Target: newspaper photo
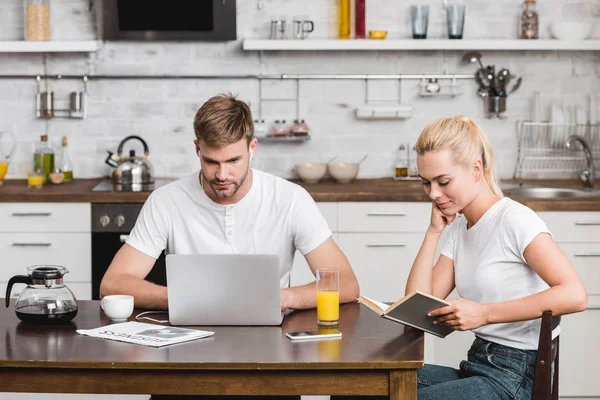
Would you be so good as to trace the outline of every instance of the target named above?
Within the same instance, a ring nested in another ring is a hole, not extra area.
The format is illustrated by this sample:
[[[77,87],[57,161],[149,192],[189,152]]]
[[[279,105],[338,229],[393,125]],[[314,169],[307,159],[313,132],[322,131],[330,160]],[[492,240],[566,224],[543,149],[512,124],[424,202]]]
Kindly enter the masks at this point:
[[[76,333],[89,336],[155,347],[160,347],[207,337],[212,336],[215,332],[182,328],[169,326],[165,326],[136,322],[124,322],[87,330],[79,329]]]

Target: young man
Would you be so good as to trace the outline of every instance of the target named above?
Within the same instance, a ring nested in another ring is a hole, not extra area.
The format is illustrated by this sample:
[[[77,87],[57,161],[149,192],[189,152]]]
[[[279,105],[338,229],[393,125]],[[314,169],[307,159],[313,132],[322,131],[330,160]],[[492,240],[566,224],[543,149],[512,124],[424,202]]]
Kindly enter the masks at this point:
[[[340,272],[340,303],[354,301],[359,295],[358,283],[346,257],[331,238],[331,232],[312,198],[304,188],[285,180],[249,167],[257,146],[250,109],[245,103],[230,95],[219,95],[208,100],[198,111],[194,119],[195,149],[200,159],[201,171],[153,191],[147,200],[127,241],[115,256],[101,283],[100,292],[101,297],[112,294],[127,294],[135,296],[135,307],[150,309],[168,309],[167,288],[144,280],[163,250],[173,254],[211,253],[216,254],[278,254],[280,262],[281,309],[306,309],[316,307],[315,283],[297,287],[289,287],[290,274],[295,251],[300,250],[314,274],[319,267],[338,268]]]

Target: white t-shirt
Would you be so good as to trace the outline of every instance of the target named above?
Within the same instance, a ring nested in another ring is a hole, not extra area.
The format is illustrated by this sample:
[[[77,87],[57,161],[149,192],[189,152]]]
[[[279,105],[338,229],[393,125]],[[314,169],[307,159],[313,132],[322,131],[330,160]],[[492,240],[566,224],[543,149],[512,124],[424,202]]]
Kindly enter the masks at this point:
[[[450,228],[441,253],[454,261],[455,286],[460,297],[483,304],[501,302],[526,297],[550,288],[527,263],[523,254],[526,248],[539,233],[550,233],[545,224],[534,211],[519,203],[505,197],[492,206],[473,227],[467,230],[467,219],[460,214]],[[535,320],[485,325],[473,331],[477,337],[500,344],[524,350],[537,350],[540,330],[540,319]],[[560,331],[556,329],[553,336],[558,335]]]
[[[296,248],[305,256],[328,239],[332,233],[316,204],[308,192],[300,186],[281,178],[253,169],[253,181],[250,190],[240,201],[232,205],[221,205],[214,202],[206,195],[199,182],[199,172],[159,188],[152,192],[145,203],[126,243],[153,258],[158,258],[163,249],[168,254],[274,254],[279,255],[280,288],[289,287],[290,274]]]

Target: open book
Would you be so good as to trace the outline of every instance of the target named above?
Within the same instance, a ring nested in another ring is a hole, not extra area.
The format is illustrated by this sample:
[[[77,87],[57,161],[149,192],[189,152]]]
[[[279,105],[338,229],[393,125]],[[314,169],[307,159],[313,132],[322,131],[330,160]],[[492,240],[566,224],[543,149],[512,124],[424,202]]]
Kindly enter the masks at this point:
[[[434,318],[426,315],[433,310],[450,304],[431,295],[425,294],[418,291],[408,295],[389,306],[381,302],[362,296],[359,297],[358,301],[377,313],[384,318],[410,326],[442,338],[453,332],[452,328],[443,325],[433,324]]]
[[[124,322],[87,330],[79,329],[77,333],[94,337],[126,342],[153,347],[159,347],[198,339],[210,336],[214,334],[214,332],[168,326],[163,326],[137,322]]]

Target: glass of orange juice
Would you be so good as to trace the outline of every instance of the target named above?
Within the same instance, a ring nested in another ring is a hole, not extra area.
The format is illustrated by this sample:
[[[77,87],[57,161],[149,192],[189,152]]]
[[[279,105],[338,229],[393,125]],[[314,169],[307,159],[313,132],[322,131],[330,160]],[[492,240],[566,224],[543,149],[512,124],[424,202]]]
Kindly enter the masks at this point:
[[[317,270],[317,312],[318,324],[328,326],[337,325],[339,320],[339,269],[322,268]]]
[[[2,186],[3,182],[3,180],[5,177],[7,173],[8,169],[8,161],[4,159],[0,156],[0,186]]]
[[[42,188],[45,180],[45,176],[41,170],[35,170],[37,171],[30,172],[28,175],[28,187],[31,188]]]

